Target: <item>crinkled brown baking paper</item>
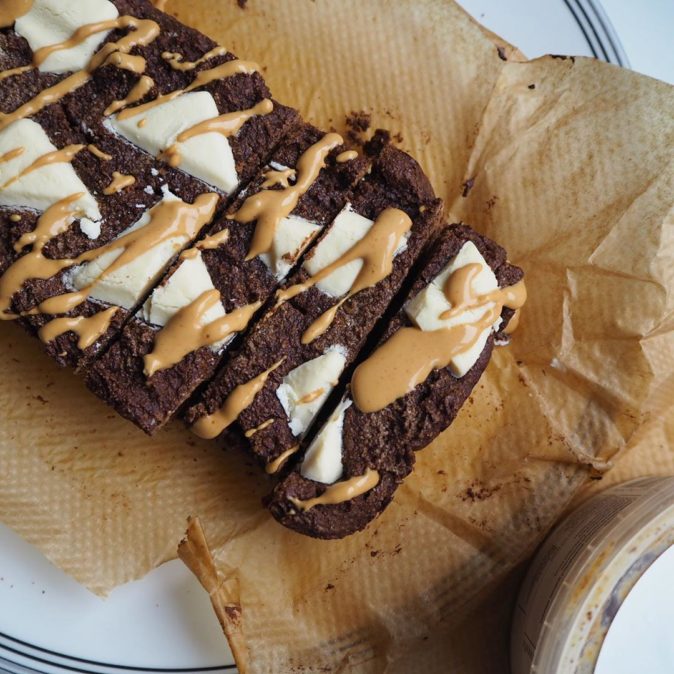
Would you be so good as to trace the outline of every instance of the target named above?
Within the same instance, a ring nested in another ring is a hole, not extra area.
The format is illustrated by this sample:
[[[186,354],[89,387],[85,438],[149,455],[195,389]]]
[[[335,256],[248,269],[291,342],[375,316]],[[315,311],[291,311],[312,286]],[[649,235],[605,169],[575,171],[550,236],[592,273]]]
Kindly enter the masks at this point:
[[[502,582],[532,548],[581,487],[620,451],[626,454],[601,483],[648,473],[673,472],[674,407],[664,412],[674,399],[674,231],[673,202],[674,91],[665,84],[591,60],[542,58],[526,64],[506,45],[501,59],[491,38],[449,0],[292,0],[251,0],[244,11],[234,1],[174,0],[168,8],[243,56],[266,63],[268,79],[278,99],[296,104],[312,122],[341,129],[346,112],[371,110],[374,124],[402,134],[401,146],[418,157],[452,214],[501,242],[527,274],[530,299],[511,347],[501,348],[454,425],[418,457],[417,469],[399,491],[393,504],[366,532],[338,542],[318,542],[288,532],[272,521],[258,503],[267,481],[239,455],[192,438],[177,422],[150,440],[89,395],[79,379],[54,367],[15,325],[0,325],[3,374],[0,384],[0,513],[3,521],[41,549],[57,565],[100,594],[172,558],[189,514],[200,517],[216,561],[211,561],[196,521],[181,553],[209,591],[241,666],[248,672],[504,672],[508,614],[514,583]]]

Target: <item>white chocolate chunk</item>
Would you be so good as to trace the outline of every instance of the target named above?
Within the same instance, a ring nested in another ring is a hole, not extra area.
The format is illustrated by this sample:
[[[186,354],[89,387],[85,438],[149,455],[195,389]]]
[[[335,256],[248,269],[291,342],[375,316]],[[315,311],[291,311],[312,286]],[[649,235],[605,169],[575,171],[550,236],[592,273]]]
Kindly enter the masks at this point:
[[[16,32],[26,39],[33,52],[43,47],[54,45],[67,40],[80,28],[86,25],[114,19],[119,15],[115,5],[107,0],[33,0],[31,9],[25,14],[17,19],[14,26]],[[39,66],[40,71],[59,73],[84,69],[99,46],[110,31],[104,31],[93,35],[75,46],[53,52]]]
[[[475,245],[469,241],[464,244],[459,252],[432,281],[429,285],[405,305],[405,310],[409,318],[423,331],[431,331],[478,321],[488,311],[494,306],[491,302],[480,308],[469,308],[448,319],[440,319],[443,313],[452,308],[443,291],[444,285],[449,276],[457,270],[469,264],[480,264],[482,268],[478,275],[474,278],[472,287],[476,294],[483,295],[498,289],[498,282],[493,272]],[[484,330],[472,347],[453,358],[449,368],[456,377],[463,377],[476,362],[482,352],[491,332],[497,330],[501,321],[500,316],[493,326]]]
[[[180,310],[189,305],[206,292],[215,289],[207,268],[199,252],[195,257],[185,259],[181,261],[180,265],[164,284],[157,287],[143,305],[142,316],[145,321],[160,326],[165,326]],[[200,320],[201,325],[206,325],[224,316],[225,312],[222,302],[217,302],[201,315]],[[210,346],[213,351],[218,351],[224,343],[220,342]]]
[[[284,409],[289,419],[289,427],[295,436],[301,436],[307,431],[319,410],[336,384],[346,364],[346,350],[340,344],[331,347],[322,355],[304,363],[289,372],[283,379],[277,390],[276,394]]]
[[[300,470],[302,477],[326,484],[333,484],[341,478],[343,472],[342,453],[342,435],[345,413],[352,403],[351,399],[346,399],[339,404],[329,419],[314,439],[306,453]]]
[[[74,194],[83,193],[81,198],[72,203],[73,210],[81,210],[85,215],[80,224],[82,231],[93,240],[100,234],[100,222],[101,216],[96,199],[90,193],[69,162],[47,164],[30,171],[4,188],[0,187],[0,205],[31,208],[40,211],[45,211],[56,202]],[[17,157],[0,162],[0,186],[4,186],[16,177],[41,157],[57,150],[42,127],[32,119],[22,119],[14,122],[0,132],[0,155],[22,148],[22,152]]]
[[[374,222],[357,213],[351,209],[351,205],[347,204],[335,219],[329,231],[317,246],[304,264],[305,270],[313,276],[343,255],[362,239],[372,227]],[[346,264],[342,265],[315,285],[323,292],[333,297],[340,297],[349,292],[363,265],[363,260],[354,260]],[[408,239],[404,236],[394,254],[397,255],[406,249]]]
[[[290,215],[280,221],[275,233],[271,251],[259,256],[278,280],[284,279],[299,256],[322,227],[299,216]]]
[[[89,296],[97,300],[128,309],[132,309],[151,286],[155,284],[164,270],[166,265],[190,240],[184,236],[177,236],[163,242],[143,253],[127,264],[111,273],[104,275],[100,281],[96,281],[111,264],[123,253],[123,249],[111,250],[88,263],[75,267],[66,274],[67,283],[77,290],[81,290],[95,284]],[[151,222],[150,209],[146,211],[136,223],[121,234],[117,238],[145,226]],[[175,195],[168,193],[163,200],[179,200]]]
[[[176,142],[177,137],[184,131],[202,122],[220,115],[213,97],[209,92],[201,91],[183,94],[172,100],[156,106],[144,113],[137,114],[122,120],[115,116],[106,121],[106,126],[126,139],[156,157],[170,147],[175,146],[181,157],[179,168],[187,173],[204,181],[228,194],[232,193],[239,183],[233,154],[228,139],[220,133],[210,132],[198,135],[180,143]],[[144,119],[145,123],[139,126],[138,122]]]

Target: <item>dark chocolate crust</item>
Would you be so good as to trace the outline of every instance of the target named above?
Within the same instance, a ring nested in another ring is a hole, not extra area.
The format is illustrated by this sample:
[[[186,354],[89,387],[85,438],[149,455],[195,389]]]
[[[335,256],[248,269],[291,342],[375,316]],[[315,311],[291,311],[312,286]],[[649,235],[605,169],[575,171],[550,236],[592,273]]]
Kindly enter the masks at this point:
[[[97,395],[110,404],[122,415],[150,434],[165,424],[199,386],[212,376],[225,353],[226,347],[216,354],[210,348],[203,348],[190,354],[175,366],[157,372],[148,379],[144,373],[143,357],[152,351],[158,327],[148,324],[137,314],[123,331],[120,339],[88,371],[86,381],[89,388]],[[201,255],[227,312],[257,301],[266,302],[278,285],[278,281],[261,259],[245,261],[255,228],[255,223],[238,223],[223,217],[208,230],[211,235],[226,229],[230,232],[227,242],[218,248],[203,250]],[[301,199],[293,213],[325,226],[333,219],[345,203],[352,185],[363,175],[369,164],[362,158],[347,163],[336,163],[335,158],[345,148],[341,147],[331,151],[324,168],[310,189]],[[305,123],[278,147],[270,159],[275,163],[294,168],[301,154],[324,136],[323,132]],[[232,210],[238,208],[245,198],[260,190],[264,175],[259,175],[233,206]],[[181,264],[181,260],[177,260],[162,281],[165,285]]]
[[[344,479],[364,474],[369,467],[380,472],[380,481],[374,489],[350,501],[335,505],[319,505],[307,511],[298,511],[289,500],[290,496],[304,500],[318,496],[326,486],[305,478],[300,473],[301,455],[297,460],[291,472],[278,483],[266,502],[273,516],[285,526],[304,534],[320,538],[340,538],[362,529],[386,507],[398,486],[414,466],[414,452],[424,447],[451,424],[488,364],[494,344],[492,335],[474,366],[461,378],[454,377],[448,368],[433,371],[426,381],[379,412],[364,414],[353,403],[344,414],[342,458],[344,467]],[[439,274],[450,259],[456,255],[466,241],[473,241],[495,273],[501,287],[514,284],[522,278],[523,270],[507,263],[505,249],[463,225],[452,225],[444,228],[433,242],[429,256],[412,287],[408,298],[413,298]],[[401,328],[412,325],[402,307],[391,320],[379,343],[383,343]],[[511,310],[503,309],[504,328],[512,314]]]
[[[374,161],[371,172],[359,183],[350,199],[352,209],[373,221],[385,208],[394,207],[404,210],[414,222],[405,251],[396,256],[391,274],[375,286],[362,291],[347,301],[337,314],[331,327],[321,336],[309,344],[301,344],[302,334],[315,319],[338,302],[315,287],[268,311],[204,392],[199,402],[186,411],[186,421],[191,424],[206,414],[216,411],[235,387],[252,379],[283,357],[284,361],[269,377],[265,386],[257,395],[252,404],[241,413],[237,424],[244,431],[254,429],[270,419],[274,422],[249,437],[250,452],[264,466],[298,443],[289,426],[289,420],[276,394],[276,390],[286,374],[300,365],[320,356],[331,346],[340,345],[345,348],[347,365],[354,361],[371,332],[400,288],[421,251],[438,224],[441,212],[441,203],[434,199],[432,188],[415,160],[408,155],[392,147],[386,147]],[[303,269],[299,270],[285,283],[285,287],[308,280],[309,276]]]

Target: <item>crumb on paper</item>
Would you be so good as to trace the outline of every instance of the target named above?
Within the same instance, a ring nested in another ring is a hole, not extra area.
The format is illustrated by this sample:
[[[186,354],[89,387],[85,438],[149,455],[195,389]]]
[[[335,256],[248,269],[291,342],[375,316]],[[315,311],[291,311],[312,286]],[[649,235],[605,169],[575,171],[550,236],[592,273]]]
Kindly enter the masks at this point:
[[[237,4],[240,9],[246,9],[247,4],[248,0],[236,0]]]
[[[347,138],[351,143],[358,144],[362,144],[366,133],[370,128],[371,122],[371,114],[363,110],[359,111],[352,111],[345,117],[345,123],[347,130],[346,134]]]
[[[474,185],[475,181],[475,177],[471,177],[464,182],[462,186],[462,197],[467,197]]]

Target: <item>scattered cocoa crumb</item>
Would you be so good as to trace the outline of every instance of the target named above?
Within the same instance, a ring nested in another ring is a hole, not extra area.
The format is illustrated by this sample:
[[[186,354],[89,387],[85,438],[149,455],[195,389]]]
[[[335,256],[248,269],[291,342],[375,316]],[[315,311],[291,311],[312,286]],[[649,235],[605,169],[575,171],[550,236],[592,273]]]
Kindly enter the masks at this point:
[[[501,60],[506,61],[508,60],[507,57],[505,49],[503,46],[498,46],[496,47],[498,55]]]
[[[33,397],[35,398],[35,399],[43,404],[48,404],[48,402],[44,397],[40,395],[37,395]]]
[[[225,611],[228,617],[232,622],[237,623],[240,621],[241,613],[241,609],[237,606],[230,605],[225,607]]]
[[[379,554],[379,551],[377,550],[373,550],[370,552],[370,556],[374,558],[375,557]]]
[[[352,144],[362,144],[364,134],[369,130],[371,123],[371,114],[365,111],[353,111],[344,118],[347,129],[346,137]]]
[[[500,485],[489,487],[482,485],[477,481],[474,481],[465,491],[461,496],[463,501],[470,501],[472,502],[485,500],[501,489]]]
[[[325,586],[325,590],[328,591],[334,589],[335,586],[333,584],[329,583]]]
[[[467,197],[474,185],[475,179],[474,177],[467,179],[463,184],[462,197]]]
[[[359,111],[352,111],[346,118],[346,125],[350,128],[357,131],[364,132],[370,128],[371,120],[371,114],[363,110]]]
[[[528,89],[533,90],[537,87],[536,86],[534,83],[528,85]]]
[[[446,474],[447,473],[443,470],[441,469],[437,471],[438,476],[439,475],[441,475],[445,476]]]
[[[392,136],[393,140],[400,144],[402,143],[404,139],[401,133],[399,132],[398,132]]]
[[[247,4],[248,0],[237,0],[237,4],[240,9],[246,9]]]
[[[402,550],[402,545],[400,544],[398,544],[395,548],[393,552],[395,554],[399,554]]]

